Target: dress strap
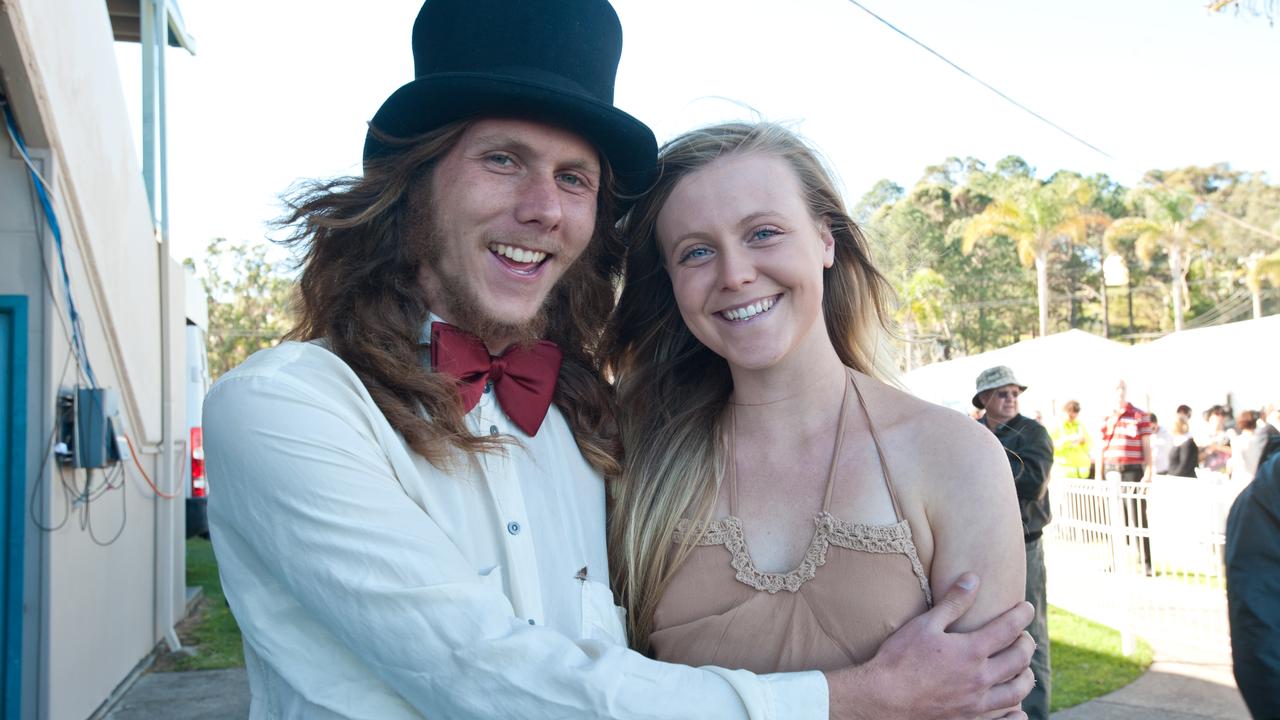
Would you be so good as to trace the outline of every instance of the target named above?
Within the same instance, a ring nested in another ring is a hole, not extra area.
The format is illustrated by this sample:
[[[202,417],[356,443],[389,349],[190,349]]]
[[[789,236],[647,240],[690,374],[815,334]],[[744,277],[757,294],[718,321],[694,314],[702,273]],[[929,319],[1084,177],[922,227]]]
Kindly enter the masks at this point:
[[[726,471],[729,483],[729,516],[737,517],[738,506],[736,448],[736,407],[730,404],[730,419],[728,433],[728,441]]]
[[[833,449],[828,474],[824,500],[822,508],[823,513],[829,512],[836,477],[841,454],[849,410],[850,389],[850,384],[846,384],[843,396]]]
[[[896,521],[901,521],[903,517],[898,499],[895,492],[888,464],[874,423],[871,418],[867,404],[856,381],[855,373],[850,369],[849,374],[850,384],[857,395],[859,403],[863,410],[873,442],[875,446],[879,462],[885,482],[894,509]]]

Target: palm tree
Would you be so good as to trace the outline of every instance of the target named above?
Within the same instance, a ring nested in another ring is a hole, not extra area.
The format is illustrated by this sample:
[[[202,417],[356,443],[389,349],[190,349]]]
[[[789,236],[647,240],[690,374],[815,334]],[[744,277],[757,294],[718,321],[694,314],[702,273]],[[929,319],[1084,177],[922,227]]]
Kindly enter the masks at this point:
[[[1049,255],[1055,243],[1063,241],[1083,242],[1090,224],[1101,221],[1101,217],[1090,210],[1095,188],[1079,176],[1062,173],[1046,183],[1027,176],[1014,176],[997,194],[996,199],[979,214],[969,219],[962,230],[962,250],[967,254],[981,241],[995,237],[1007,237],[1016,244],[1019,259],[1024,267],[1035,265],[1040,337],[1048,334],[1048,267]]]
[[[1183,315],[1187,297],[1186,278],[1192,253],[1205,245],[1213,233],[1213,224],[1198,210],[1199,204],[1195,197],[1186,191],[1157,186],[1137,189],[1130,193],[1129,204],[1138,211],[1137,215],[1116,220],[1105,233],[1104,243],[1112,250],[1120,239],[1133,239],[1135,252],[1143,263],[1148,266],[1159,251],[1164,251],[1168,257],[1175,332],[1183,329]]]

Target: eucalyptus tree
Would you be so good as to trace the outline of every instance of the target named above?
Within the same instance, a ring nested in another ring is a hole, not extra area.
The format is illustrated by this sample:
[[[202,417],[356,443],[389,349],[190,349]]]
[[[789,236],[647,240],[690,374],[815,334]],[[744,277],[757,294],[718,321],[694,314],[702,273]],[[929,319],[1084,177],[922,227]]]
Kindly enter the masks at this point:
[[[1135,214],[1117,220],[1109,227],[1103,239],[1108,248],[1113,250],[1121,239],[1133,239],[1135,253],[1147,267],[1158,254],[1163,253],[1167,256],[1170,278],[1170,292],[1175,331],[1183,330],[1187,293],[1186,278],[1193,254],[1207,247],[1215,236],[1214,225],[1191,192],[1166,186],[1140,187],[1131,192],[1128,201]]]

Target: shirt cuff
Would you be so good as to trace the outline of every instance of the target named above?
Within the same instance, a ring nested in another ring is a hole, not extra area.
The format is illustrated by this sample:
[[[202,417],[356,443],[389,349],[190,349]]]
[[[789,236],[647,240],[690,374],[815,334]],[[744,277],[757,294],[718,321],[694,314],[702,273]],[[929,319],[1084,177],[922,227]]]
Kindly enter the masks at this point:
[[[715,667],[707,667],[706,669],[716,673],[726,680],[738,694],[751,720],[829,720],[829,693],[825,675],[818,671],[757,675],[741,670],[731,670]]]

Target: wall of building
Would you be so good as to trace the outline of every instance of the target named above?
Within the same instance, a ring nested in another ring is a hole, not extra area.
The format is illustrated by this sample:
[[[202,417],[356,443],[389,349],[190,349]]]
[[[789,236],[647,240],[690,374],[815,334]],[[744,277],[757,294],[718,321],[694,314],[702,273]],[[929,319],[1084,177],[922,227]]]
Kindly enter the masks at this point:
[[[31,301],[31,353],[27,455],[30,498],[37,500],[26,524],[26,604],[23,717],[83,719],[91,714],[148,654],[184,609],[183,499],[159,500],[130,464],[113,471],[112,482],[125,482],[87,505],[68,503],[65,487],[82,488],[87,477],[46,461],[57,393],[78,383],[65,321],[67,314],[50,233],[37,207],[21,161],[5,135],[0,140],[0,294],[26,294]],[[82,317],[86,346],[100,385],[117,390],[124,423],[150,476],[159,482],[158,444],[161,438],[160,256],[116,67],[106,5],[99,0],[7,0],[0,4],[0,78],[29,143],[44,160],[44,173],[54,187],[73,295]],[[175,373],[172,381],[176,438],[182,438],[183,273],[170,258],[174,283],[170,296]],[[170,618],[157,615],[164,595],[173,609]],[[95,486],[105,480],[101,470],[88,480]]]

